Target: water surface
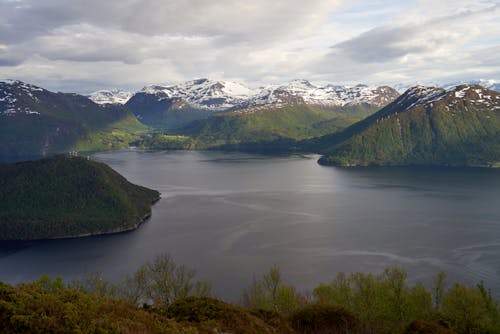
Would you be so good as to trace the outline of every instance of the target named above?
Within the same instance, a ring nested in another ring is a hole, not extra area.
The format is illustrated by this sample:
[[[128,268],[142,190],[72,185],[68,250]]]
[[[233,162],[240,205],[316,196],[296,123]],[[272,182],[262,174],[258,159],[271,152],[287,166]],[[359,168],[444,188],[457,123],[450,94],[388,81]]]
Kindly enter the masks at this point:
[[[0,280],[14,283],[33,280],[43,274],[60,275],[69,280],[94,272],[101,272],[105,278],[117,280],[160,253],[169,253],[178,262],[196,269],[199,278],[211,281],[216,295],[231,300],[237,300],[254,275],[259,276],[274,264],[279,265],[287,281],[303,290],[310,289],[320,282],[328,282],[339,272],[361,271],[379,273],[387,266],[398,265],[409,271],[411,281],[421,280],[429,285],[438,271],[445,271],[451,280],[459,280],[471,284],[483,281],[500,296],[500,170],[474,169],[389,168],[366,168],[346,169],[319,166],[316,162],[317,156],[271,157],[234,153],[206,152],[162,152],[121,151],[95,154],[92,158],[106,163],[133,182],[159,190],[163,199],[154,206],[152,218],[136,231],[119,235],[26,243],[21,246],[0,244]]]

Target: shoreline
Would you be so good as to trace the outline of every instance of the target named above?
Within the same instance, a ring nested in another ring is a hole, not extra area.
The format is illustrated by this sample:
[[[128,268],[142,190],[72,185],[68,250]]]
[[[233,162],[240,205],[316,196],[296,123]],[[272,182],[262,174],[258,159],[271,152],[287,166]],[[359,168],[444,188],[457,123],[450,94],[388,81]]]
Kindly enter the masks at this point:
[[[60,236],[44,238],[20,239],[0,239],[0,243],[5,242],[10,242],[14,243],[19,242],[35,242],[52,240],[75,239],[90,237],[103,236],[112,235],[131,232],[137,230],[139,227],[150,219],[152,215],[151,209],[150,207],[150,212],[146,213],[139,221],[128,227],[118,228],[102,232],[88,233],[83,233],[75,235],[64,236]],[[157,203],[162,197],[160,196],[151,202],[151,206]]]

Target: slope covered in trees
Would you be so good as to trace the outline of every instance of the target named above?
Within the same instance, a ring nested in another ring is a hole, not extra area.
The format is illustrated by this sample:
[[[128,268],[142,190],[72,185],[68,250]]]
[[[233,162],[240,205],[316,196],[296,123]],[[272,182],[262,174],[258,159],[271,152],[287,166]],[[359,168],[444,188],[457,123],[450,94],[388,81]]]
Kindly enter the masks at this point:
[[[239,144],[254,144],[284,140],[292,141],[315,137],[340,130],[360,119],[356,116],[311,108],[305,104],[292,104],[281,106],[254,107],[215,115],[206,119],[193,122],[179,132],[191,137],[195,142],[197,148],[214,147]]]
[[[151,212],[151,204],[159,198],[159,192],[129,183],[126,179],[105,164],[79,157],[57,156],[52,158],[9,164],[0,164],[0,240],[56,238],[117,232],[136,228]]]
[[[310,146],[325,154],[320,163],[346,166],[369,165],[441,165],[464,166],[495,166],[500,160],[500,93],[475,85],[462,85],[449,90],[419,86],[411,88],[396,100],[375,114],[337,134],[326,136]]]

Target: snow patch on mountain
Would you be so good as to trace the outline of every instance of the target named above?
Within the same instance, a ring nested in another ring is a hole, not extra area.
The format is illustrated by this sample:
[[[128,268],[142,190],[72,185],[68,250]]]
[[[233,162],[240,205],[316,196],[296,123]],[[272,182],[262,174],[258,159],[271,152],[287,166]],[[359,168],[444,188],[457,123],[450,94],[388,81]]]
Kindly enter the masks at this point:
[[[287,84],[264,87],[261,92],[251,99],[250,105],[278,103],[287,103],[283,96],[289,97],[292,96],[301,98],[306,104],[333,107],[342,107],[347,105],[368,104],[382,106],[390,102],[400,95],[394,89],[385,86],[379,87],[370,87],[365,85],[347,86],[335,85],[329,84],[325,86],[317,86],[304,79],[296,79]]]
[[[460,103],[470,103],[476,106],[489,107],[493,106],[496,110],[496,106],[500,104],[499,96],[492,97],[491,90],[478,85],[463,84],[449,87],[446,89],[438,87],[415,86],[410,88],[398,99],[396,103],[408,110],[418,105],[422,105],[426,107],[433,107],[434,103],[435,103],[446,98],[449,99],[449,104],[446,106],[447,110]]]
[[[151,85],[144,87],[141,93],[152,94],[156,95],[159,101],[163,99],[181,98],[195,108],[218,111],[233,109],[238,109],[270,104],[275,107],[281,105],[295,103],[302,103],[332,107],[340,107],[365,103],[380,106],[386,105],[399,96],[398,92],[388,86],[378,87],[372,87],[361,85],[351,87],[335,85],[317,86],[306,80],[298,79],[282,85],[271,85],[255,89],[251,89],[239,83],[227,81],[215,81],[207,79],[199,79],[181,84],[168,86],[156,85]]]
[[[124,104],[132,97],[133,93],[131,92],[118,89],[111,89],[109,90],[101,90],[85,95],[89,98],[94,102],[98,104]]]
[[[179,98],[183,99],[193,107],[199,109],[218,111],[230,109],[239,105],[255,94],[255,91],[237,82],[225,81],[218,81],[206,79],[199,79],[190,81],[177,85],[164,86],[160,85],[150,85],[143,88],[141,93],[153,94],[157,96],[159,101],[164,99]]]
[[[458,86],[463,85],[479,85],[485,88],[500,92],[500,83],[498,80],[492,79],[479,79],[477,80],[461,81],[447,84],[442,86],[443,88],[447,89],[451,89]]]
[[[35,85],[28,84],[18,80],[5,79],[0,81],[0,115],[11,116],[18,114],[35,115],[39,115],[40,113],[32,110],[28,107],[19,105],[19,98],[26,98],[26,96],[34,102],[40,101],[36,95],[45,90]]]

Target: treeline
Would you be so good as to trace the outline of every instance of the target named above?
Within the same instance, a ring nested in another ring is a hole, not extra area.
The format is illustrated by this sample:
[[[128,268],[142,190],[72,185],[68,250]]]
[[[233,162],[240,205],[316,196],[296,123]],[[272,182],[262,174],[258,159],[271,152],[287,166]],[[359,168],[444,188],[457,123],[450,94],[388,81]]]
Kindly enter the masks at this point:
[[[421,284],[408,285],[406,272],[398,268],[389,268],[379,275],[356,273],[348,275],[341,273],[330,282],[320,284],[311,292],[305,293],[286,283],[278,267],[273,267],[262,277],[254,279],[245,290],[238,305],[231,305],[210,297],[211,293],[210,285],[204,281],[197,280],[195,271],[176,263],[167,255],[160,255],[117,283],[104,280],[97,274],[69,283],[64,283],[61,278],[51,279],[45,275],[35,282],[14,287],[0,283],[0,333],[62,332],[171,333],[218,333],[222,332],[241,333],[357,333],[361,334],[390,333],[412,334],[423,333],[461,334],[484,333],[500,333],[500,307],[482,282],[473,287],[458,283],[449,284],[443,273],[438,274],[433,285],[430,289]]]
[[[389,268],[379,275],[360,273],[346,274],[340,273],[329,283],[321,283],[309,294],[300,293],[294,286],[285,284],[279,268],[273,267],[259,280],[255,280],[244,293],[243,302],[247,307],[274,310],[292,319],[296,319],[299,315],[311,317],[308,307],[313,306],[312,310],[334,310],[336,307],[338,312],[352,316],[356,319],[361,333],[401,333],[418,323],[438,328],[449,329],[457,333],[469,334],[474,333],[500,333],[500,310],[498,302],[494,300],[490,291],[481,282],[475,286],[468,286],[461,283],[447,284],[445,273],[440,273],[436,276],[433,287],[429,289],[420,283],[409,285],[407,281],[407,273],[399,268]]]

